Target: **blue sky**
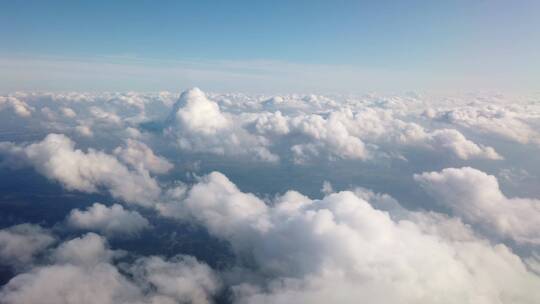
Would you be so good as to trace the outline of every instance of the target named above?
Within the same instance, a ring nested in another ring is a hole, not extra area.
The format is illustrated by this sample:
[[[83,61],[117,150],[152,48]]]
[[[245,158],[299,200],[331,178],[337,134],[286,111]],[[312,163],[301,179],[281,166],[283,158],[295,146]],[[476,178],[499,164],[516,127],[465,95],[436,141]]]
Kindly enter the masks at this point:
[[[4,1],[0,6],[0,38],[3,42],[0,51],[0,91],[25,90],[159,90],[196,85],[213,90],[252,91],[344,91],[348,92],[418,90],[472,90],[479,89],[533,91],[540,78],[540,1],[404,1],[197,1],[27,1]]]

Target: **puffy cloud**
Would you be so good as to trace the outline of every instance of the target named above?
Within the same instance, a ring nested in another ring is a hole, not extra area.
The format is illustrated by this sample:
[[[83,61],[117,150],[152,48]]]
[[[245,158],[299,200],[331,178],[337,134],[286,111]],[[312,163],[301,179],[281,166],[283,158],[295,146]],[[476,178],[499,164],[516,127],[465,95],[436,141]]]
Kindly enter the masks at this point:
[[[494,159],[501,159],[501,156],[491,147],[479,145],[469,140],[461,133],[454,129],[436,129],[431,131],[426,129],[418,124],[413,122],[406,122],[396,117],[392,111],[367,108],[357,112],[353,112],[349,110],[343,110],[339,112],[332,112],[330,117],[344,125],[349,130],[350,134],[370,143],[377,144],[387,143],[394,149],[402,145],[416,147],[421,147],[447,154],[453,155],[461,159],[479,158]]]
[[[96,234],[87,234],[86,236],[63,243],[55,252],[54,256],[56,263],[51,265],[36,267],[27,272],[17,275],[6,284],[0,291],[0,297],[3,303],[56,303],[74,304],[79,303],[133,303],[141,298],[140,292],[135,286],[122,276],[114,266],[108,263],[111,257],[111,252],[107,247],[105,240]]]
[[[128,105],[128,106],[137,108],[140,110],[144,110],[145,108],[145,98],[139,94],[134,92],[128,92],[130,93],[123,94],[116,96],[112,97],[112,102],[119,102],[117,103]]]
[[[93,136],[93,132],[91,128],[92,127],[90,127],[86,125],[79,125],[75,127],[76,132],[81,135],[85,137],[91,137]]]
[[[408,124],[401,134],[399,136],[399,140],[408,145],[423,145],[434,150],[444,152],[448,152],[452,155],[465,160],[472,158],[481,158],[497,160],[502,159],[502,158],[492,147],[479,145],[469,140],[460,132],[454,129],[440,129],[430,132],[426,132],[421,126],[414,124]]]
[[[284,135],[290,132],[288,117],[283,115],[279,110],[275,112],[263,112],[259,114],[254,122],[254,128],[257,133],[262,134],[271,134]]]
[[[305,163],[311,159],[326,156],[331,160],[336,159],[355,159],[366,160],[377,154],[377,146],[384,144],[391,149],[398,149],[403,146],[410,147],[417,147],[452,155],[464,160],[474,158],[497,159],[503,158],[493,148],[477,144],[469,140],[461,133],[454,129],[437,129],[430,131],[416,123],[403,121],[395,116],[393,111],[382,109],[367,108],[353,111],[350,107],[323,114],[298,114],[294,116],[284,116],[278,111],[274,113],[263,112],[257,115],[252,124],[254,132],[271,137],[274,142],[281,140],[285,142],[292,142],[291,150],[295,161],[299,163]]]
[[[105,239],[102,237],[94,233],[89,233],[81,237],[70,240],[61,244],[54,252],[54,259],[60,263],[66,263],[78,265],[93,265],[104,262],[109,262],[114,255],[113,251],[109,250]]]
[[[0,264],[9,265],[19,267],[31,263],[36,254],[41,252],[53,243],[55,240],[51,233],[37,225],[27,224],[22,224],[13,226],[0,230]]]
[[[364,143],[361,139],[350,134],[346,126],[340,121],[336,115],[331,115],[327,120],[318,115],[297,116],[291,120],[291,126],[294,128],[294,132],[299,132],[313,140],[305,144],[297,144],[291,147],[297,162],[303,162],[305,158],[311,154],[317,155],[321,147],[324,150],[329,151],[331,156],[333,155],[341,158],[350,159],[365,159],[369,156]]]
[[[42,107],[40,110],[41,114],[46,118],[49,120],[55,120],[57,115],[48,107]]]
[[[184,192],[181,199],[162,211],[167,215],[192,220],[207,227],[211,234],[230,242],[247,273],[229,274],[236,301],[243,303],[289,303],[293,302],[326,303],[333,301],[344,303],[356,303],[360,300],[369,302],[436,303],[515,303],[536,303],[540,298],[540,293],[533,287],[540,283],[540,277],[529,271],[521,259],[503,244],[493,245],[479,238],[458,220],[448,219],[442,215],[406,213],[405,217],[396,220],[387,212],[376,209],[361,197],[353,192],[347,191],[329,194],[321,200],[313,200],[291,190],[268,205],[256,196],[242,192],[224,176],[218,173],[212,173]],[[498,275],[505,272],[504,278]]]
[[[270,144],[265,137],[250,134],[241,126],[239,122],[222,112],[216,102],[209,100],[203,92],[197,88],[193,88],[182,93],[179,99],[175,104],[169,118],[168,125],[168,133],[175,137],[179,145],[182,149],[193,151],[206,152],[223,155],[239,156],[246,155],[258,160],[273,162],[279,160],[278,156],[270,152],[266,147]]]
[[[305,163],[314,158],[326,157],[329,159],[357,159],[364,160],[369,157],[369,153],[362,139],[357,136],[353,135],[348,127],[340,117],[333,112],[328,118],[318,114],[300,114],[293,116],[285,116],[279,111],[274,112],[264,112],[254,115],[254,119],[250,124],[255,133],[270,136],[274,142],[288,138],[292,144],[290,150],[293,154],[293,160],[297,163]]]
[[[197,88],[193,88],[184,92],[178,101],[174,106],[173,115],[175,115],[176,121],[183,128],[195,133],[200,133],[206,135],[214,135],[221,130],[228,128],[232,122],[225,116],[221,112],[218,105],[214,102],[209,100],[201,90]]]
[[[435,199],[439,203],[451,210],[453,214],[462,218],[465,222],[483,227],[487,233],[494,233],[503,238],[508,238],[519,242],[540,244],[540,223],[538,219],[540,215],[540,200],[524,198],[508,198],[501,191],[496,177],[469,167],[462,168],[448,168],[438,172],[427,172],[415,176],[415,180],[421,184]]]
[[[40,142],[27,145],[17,145],[10,143],[0,143],[0,152],[21,158],[35,167],[37,171],[49,178],[59,182],[69,190],[76,190],[86,192],[96,192],[101,188],[107,189],[113,197],[119,198],[125,201],[150,206],[160,193],[160,189],[155,180],[145,170],[131,171],[122,164],[113,156],[100,151],[89,149],[87,153],[75,148],[75,143],[65,135],[57,134],[50,134]]]
[[[105,239],[95,234],[91,233],[81,237],[65,242],[56,249],[53,255],[53,264],[35,267],[14,277],[0,291],[0,296],[2,303],[13,304],[17,303],[92,304],[134,303],[149,304],[190,303],[210,303],[214,294],[218,292],[220,287],[220,281],[208,266],[199,262],[195,258],[187,256],[177,256],[169,260],[158,257],[148,257],[139,259],[132,265],[126,268],[127,275],[123,275],[111,262],[116,252],[109,249]]]
[[[99,107],[95,106],[94,106],[89,109],[89,110],[92,116],[99,121],[115,125],[119,125],[122,124],[122,120],[120,116],[119,116],[115,113],[106,111]]]
[[[510,108],[497,105],[481,105],[475,104],[451,109],[426,112],[426,116],[433,119],[469,128],[474,131],[495,134],[508,139],[521,143],[526,143],[531,142],[536,143],[540,143],[540,133],[535,130],[528,122],[530,113],[522,113]]]
[[[175,94],[109,93],[88,94],[72,93],[31,97],[26,95],[18,98],[27,102],[46,97],[60,104],[46,104],[57,112],[73,109],[78,120],[44,123],[52,132],[61,133],[75,132],[84,137],[96,136],[140,138],[139,126],[149,127],[155,131],[165,128],[166,139],[172,139],[184,152],[203,152],[231,158],[244,158],[273,162],[285,159],[304,164],[314,160],[338,160],[342,159],[365,160],[404,154],[400,149],[417,148],[450,155],[466,160],[482,158],[499,160],[501,156],[491,147],[473,142],[457,130],[451,128],[436,130],[437,124],[418,125],[427,121],[418,115],[424,111],[434,118],[443,110],[435,110],[430,102],[420,102],[418,97],[369,95],[354,97],[336,95],[331,97],[308,95],[293,95],[268,97],[239,94],[207,94],[196,88],[185,91],[171,108],[171,101]],[[494,123],[499,128],[528,127],[525,122],[518,126],[522,116],[515,114],[513,119],[506,119]],[[487,125],[485,129],[497,129]],[[145,136],[160,136],[156,133]]]
[[[36,268],[29,272],[18,275],[7,283],[0,292],[3,303],[10,304],[26,303],[31,304],[95,304],[136,303],[141,297],[137,288],[123,277],[116,268],[109,264],[104,263],[89,267],[70,264],[58,264]]]
[[[68,224],[72,227],[80,229],[96,231],[100,232],[109,236],[113,236],[117,235],[124,236],[131,236],[136,234],[145,229],[150,227],[148,220],[135,211],[125,210],[120,204],[115,204],[109,207],[99,203],[95,203],[85,211],[83,210],[75,209],[71,211],[67,219]]]
[[[199,183],[190,188],[189,194],[180,204],[173,202],[158,204],[157,207],[161,214],[166,216],[184,219],[195,218],[200,222],[204,223],[213,233],[233,236],[240,226],[254,225],[264,227],[266,223],[260,217],[266,214],[267,206],[255,196],[251,194],[242,193],[226,176],[218,172],[214,172],[201,179]],[[181,197],[186,194],[183,188],[181,192],[176,196]]]
[[[174,165],[164,158],[156,155],[154,153],[147,145],[139,141],[131,139],[127,139],[125,147],[119,147],[114,150],[114,154],[120,157],[121,160],[135,168],[145,170],[157,174],[161,174],[166,173],[172,169]]]
[[[140,138],[142,136],[141,132],[137,129],[132,127],[128,127],[127,129],[126,127],[125,133],[126,133],[128,137],[133,138]]]
[[[138,259],[130,269],[136,279],[142,286],[146,286],[155,290],[155,295],[150,296],[151,303],[191,303],[204,304],[213,302],[212,296],[216,294],[221,288],[221,282],[211,268],[206,265],[201,263],[191,256],[178,255],[168,260],[156,256]]]
[[[25,102],[15,97],[9,96],[8,97],[0,96],[0,111],[7,107],[9,107],[13,110],[15,114],[21,117],[29,117],[32,115],[33,107],[31,107]]]
[[[67,117],[68,118],[73,118],[77,116],[76,112],[72,109],[68,107],[62,107],[60,110],[63,116]]]
[[[453,154],[462,159],[466,159],[478,157],[478,158],[495,159],[503,159],[493,148],[475,144],[475,143],[469,140],[462,134],[459,131],[451,129],[442,129],[440,130],[436,130],[429,134],[427,141],[436,149],[444,149],[452,152]]]
[[[79,149],[67,136],[53,134],[33,144],[0,143],[3,163],[25,163],[70,190],[88,192],[107,191],[120,200],[157,208],[160,215],[202,226],[212,235],[211,242],[226,243],[236,258],[211,262],[230,265],[217,273],[194,258],[171,252],[175,246],[167,247],[167,257],[140,257],[142,249],[131,247],[125,259],[115,259],[123,252],[110,249],[103,237],[91,233],[67,242],[50,251],[50,243],[37,249],[24,249],[31,256],[20,263],[27,266],[0,291],[1,303],[29,303],[49,301],[56,303],[146,303],[209,302],[223,290],[237,303],[339,302],[468,303],[539,303],[538,225],[533,221],[538,215],[538,199],[506,197],[493,177],[477,173],[450,174],[446,171],[418,174],[415,178],[443,206],[435,208],[450,215],[425,211],[410,212],[389,196],[358,188],[353,191],[333,192],[358,183],[380,189],[380,183],[410,207],[427,206],[416,198],[423,197],[407,172],[418,172],[415,152],[428,156],[421,168],[452,162],[474,165],[477,159],[503,159],[493,147],[507,158],[491,169],[515,168],[516,172],[499,171],[516,182],[503,184],[514,194],[525,188],[530,198],[537,194],[518,178],[521,168],[527,168],[527,182],[533,186],[537,175],[534,155],[520,163],[510,163],[532,147],[508,144],[495,137],[467,137],[477,131],[504,135],[521,143],[535,142],[538,113],[535,104],[486,108],[486,104],[444,101],[445,109],[421,96],[322,96],[308,95],[265,96],[238,94],[206,94],[195,88],[181,94],[98,93],[18,94],[9,95],[26,104],[29,112],[42,109],[32,120],[13,115],[0,123],[5,129],[78,134],[87,146],[119,147],[112,152]],[[70,226],[111,236],[133,234],[150,225],[140,214],[119,205],[107,206],[97,203],[87,209],[73,210],[66,219]],[[290,184],[313,193],[323,180],[333,181],[323,186],[323,199],[312,199],[294,190],[281,195],[271,192]],[[173,165],[156,152],[178,148],[178,170],[159,177],[163,190],[151,175],[169,172]],[[224,175],[216,172],[199,177],[181,171],[204,171],[221,168],[242,182],[238,187]],[[162,241],[164,235],[176,243],[178,234],[160,223],[160,235],[148,236]],[[17,142],[37,136],[33,133],[1,133]],[[247,159],[270,161],[284,160],[284,165],[246,164]],[[414,155],[409,163],[387,161],[387,157],[406,157]],[[206,247],[191,248],[206,260],[210,254]],[[76,119],[62,119],[65,107],[74,110]],[[313,175],[313,183],[294,179],[298,174]],[[264,194],[259,196],[239,190],[245,186]],[[181,238],[201,237],[187,229]],[[173,179],[196,180],[192,186]],[[354,160],[332,166],[328,161]],[[305,164],[300,168],[291,167],[289,161]],[[14,109],[5,96],[3,107]],[[6,259],[10,264],[18,258],[11,254]],[[472,112],[461,117],[459,111]]]

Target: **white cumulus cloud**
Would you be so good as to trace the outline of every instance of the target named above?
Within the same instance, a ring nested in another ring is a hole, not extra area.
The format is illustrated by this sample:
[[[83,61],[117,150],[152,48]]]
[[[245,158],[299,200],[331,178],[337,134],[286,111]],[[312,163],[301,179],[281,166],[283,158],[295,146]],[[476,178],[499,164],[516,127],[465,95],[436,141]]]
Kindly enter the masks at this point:
[[[236,120],[231,116],[221,111],[217,103],[208,99],[204,93],[197,88],[193,88],[182,93],[179,99],[175,104],[169,118],[169,123],[168,132],[176,137],[178,145],[182,148],[190,151],[205,152],[222,155],[242,156],[246,155],[258,160],[274,162],[280,158],[266,148],[270,144],[266,138],[251,134],[242,127],[240,121]]]
[[[67,218],[67,221],[70,226],[75,228],[100,232],[109,236],[113,236],[117,235],[124,236],[132,236],[150,227],[148,220],[135,211],[126,210],[120,204],[114,204],[109,207],[99,203],[95,203],[86,210],[82,210],[76,209],[72,210]]]
[[[482,226],[486,230],[504,238],[508,238],[521,242],[540,244],[540,205],[540,200],[528,198],[510,198],[503,194],[495,176],[489,175],[479,170],[468,167],[462,168],[448,168],[438,172],[428,172],[416,175],[415,178],[428,192],[432,194],[436,201],[452,210],[453,214],[460,217],[466,222]]]
[[[19,157],[35,167],[38,171],[50,179],[60,182],[66,189],[87,192],[96,192],[102,188],[107,189],[113,197],[119,198],[125,201],[144,205],[148,205],[159,196],[160,189],[155,180],[145,171],[132,171],[127,168],[113,156],[100,151],[90,149],[86,152],[75,148],[75,144],[70,138],[60,134],[50,134],[41,141],[27,145],[18,145],[8,142],[0,143],[0,152],[13,156]]]
[[[242,192],[224,176],[218,173],[212,173],[186,191],[181,199],[161,209],[163,215],[192,220],[204,226],[214,235],[229,242],[246,269],[244,274],[231,274],[235,300],[241,303],[327,303],[333,301],[344,303],[356,303],[360,300],[369,302],[434,303],[533,303],[540,299],[540,293],[533,287],[540,284],[540,277],[527,269],[523,261],[503,244],[492,245],[485,240],[477,237],[461,222],[440,216],[433,220],[429,214],[411,215],[404,219],[393,219],[388,212],[375,209],[365,200],[353,192],[347,191],[329,194],[321,200],[313,200],[293,191],[275,199],[269,206],[255,195]]]
[[[15,97],[9,96],[8,97],[0,96],[0,111],[8,107],[12,109],[15,114],[21,117],[29,117],[31,116],[34,109],[26,103],[26,102]]]
[[[13,226],[0,230],[0,263],[16,267],[25,265],[31,263],[36,254],[41,252],[54,243],[55,237],[48,231],[36,225],[28,224],[22,224]]]
[[[11,304],[25,303],[30,304],[126,304],[130,303],[151,304],[194,303],[202,304],[211,303],[212,296],[219,291],[221,286],[218,278],[208,266],[189,256],[177,256],[169,260],[153,256],[138,259],[135,263],[127,268],[128,275],[122,274],[112,262],[116,253],[109,248],[105,239],[95,234],[91,233],[61,244],[54,252],[52,258],[54,263],[35,267],[14,277],[0,289],[0,298],[2,303]]]
[[[121,160],[135,168],[146,170],[155,174],[160,174],[167,173],[175,166],[163,157],[154,154],[151,148],[142,142],[132,139],[127,139],[125,146],[117,147],[113,153],[120,157]]]

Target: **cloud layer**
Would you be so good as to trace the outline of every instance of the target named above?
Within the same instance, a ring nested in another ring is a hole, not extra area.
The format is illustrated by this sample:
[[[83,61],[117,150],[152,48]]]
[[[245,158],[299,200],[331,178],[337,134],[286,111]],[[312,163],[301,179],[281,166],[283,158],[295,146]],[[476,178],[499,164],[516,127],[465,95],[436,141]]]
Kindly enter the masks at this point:
[[[207,227],[210,233],[231,243],[238,256],[245,262],[246,272],[255,272],[254,276],[261,276],[262,281],[242,282],[233,286],[236,300],[242,303],[264,302],[271,303],[286,303],[297,302],[324,303],[333,300],[350,303],[360,300],[378,302],[431,303],[451,303],[458,299],[463,303],[523,302],[532,303],[540,298],[540,294],[534,291],[534,286],[540,283],[540,277],[528,271],[524,263],[507,247],[501,244],[493,245],[477,236],[458,220],[430,214],[409,214],[406,219],[394,220],[388,212],[378,210],[354,192],[348,191],[329,194],[321,200],[313,200],[292,190],[277,198],[269,206],[252,194],[242,192],[222,174],[211,173],[187,191],[183,200],[160,209],[163,215],[178,218],[190,219]],[[508,277],[502,278],[496,275],[502,268]]]
[[[167,92],[149,93],[12,93],[0,97],[0,173],[2,180],[0,209],[0,270],[5,284],[0,287],[0,303],[133,303],[156,304],[183,303],[458,303],[540,303],[540,209],[538,135],[540,106],[535,98],[513,100],[496,94],[435,98],[413,93],[401,95],[277,95],[216,94],[193,88],[179,94]]]

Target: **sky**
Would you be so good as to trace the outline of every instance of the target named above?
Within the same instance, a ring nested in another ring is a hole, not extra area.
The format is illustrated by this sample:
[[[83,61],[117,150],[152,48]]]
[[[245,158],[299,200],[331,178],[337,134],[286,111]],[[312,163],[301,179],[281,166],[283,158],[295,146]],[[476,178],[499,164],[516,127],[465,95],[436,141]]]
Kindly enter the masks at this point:
[[[321,91],[332,92],[404,91],[408,90],[431,91],[483,90],[531,92],[540,78],[540,33],[540,4],[536,1],[457,1],[444,2],[434,1],[232,1],[162,1],[158,5],[152,1],[3,1],[0,11],[0,92],[10,92],[20,90],[82,91],[125,90],[144,91],[175,90],[195,85],[216,91],[291,92]]]

